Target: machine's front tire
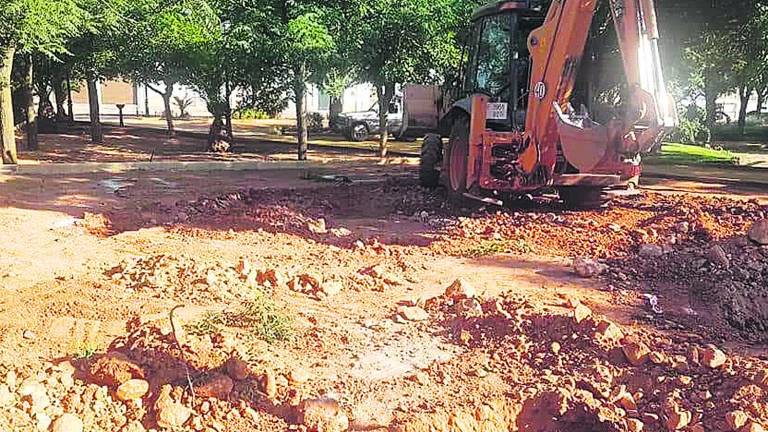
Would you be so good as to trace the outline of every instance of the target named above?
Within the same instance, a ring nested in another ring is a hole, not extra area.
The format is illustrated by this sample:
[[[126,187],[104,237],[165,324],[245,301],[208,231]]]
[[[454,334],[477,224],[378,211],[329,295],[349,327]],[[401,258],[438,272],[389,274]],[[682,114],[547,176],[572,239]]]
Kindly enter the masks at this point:
[[[430,134],[425,137],[421,147],[420,158],[419,177],[421,185],[425,187],[432,188],[439,186],[440,180],[440,172],[437,168],[442,161],[443,157],[443,146],[441,137],[436,134]]]
[[[469,146],[470,122],[468,116],[461,116],[456,118],[453,124],[448,144],[443,162],[443,182],[446,187],[449,199],[455,203],[462,203],[465,199],[464,195],[467,191],[468,154],[469,150]]]
[[[603,193],[603,188],[591,186],[570,186],[558,188],[558,192],[561,199],[568,208],[579,210],[592,210],[601,208],[605,204],[606,200]]]

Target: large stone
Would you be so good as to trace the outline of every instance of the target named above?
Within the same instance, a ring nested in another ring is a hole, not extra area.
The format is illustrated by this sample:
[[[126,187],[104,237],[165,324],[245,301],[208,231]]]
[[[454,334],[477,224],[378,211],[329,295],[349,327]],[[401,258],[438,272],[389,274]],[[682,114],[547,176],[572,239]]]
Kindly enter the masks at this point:
[[[710,345],[700,351],[700,360],[702,364],[710,368],[715,369],[720,367],[724,365],[727,359],[727,357],[723,352],[713,345]]]
[[[200,383],[195,386],[195,391],[196,395],[205,398],[227,399],[234,386],[233,380],[229,376],[219,373],[215,373],[203,379]]]
[[[157,425],[163,428],[167,428],[172,430],[179,429],[185,424],[192,414],[192,410],[188,408],[180,403],[173,400],[170,394],[172,389],[170,385],[165,385],[160,389],[160,394],[155,404],[156,418]]]
[[[8,407],[14,405],[15,401],[15,398],[8,385],[4,384],[0,384],[0,408]]]
[[[601,320],[597,325],[597,332],[604,340],[613,342],[620,341],[624,337],[622,329],[616,324],[610,321],[606,320]]]
[[[747,415],[744,411],[740,410],[736,410],[726,414],[725,419],[728,426],[732,431],[737,431],[745,425],[749,419]]]
[[[349,427],[349,422],[348,417],[341,408],[337,401],[330,399],[312,399],[302,401],[299,407],[299,422],[305,426],[309,432],[340,432],[347,431]]]
[[[53,423],[51,429],[52,432],[83,432],[83,423],[81,419],[76,415],[69,413],[65,413],[56,419]]]
[[[650,352],[648,346],[641,342],[633,341],[626,341],[622,347],[622,349],[626,357],[630,364],[634,366],[640,366],[644,364],[648,359]]]
[[[109,352],[94,362],[90,368],[90,373],[96,382],[102,385],[116,387],[127,381],[135,378],[140,379],[145,379],[145,373],[141,366],[132,361],[124,354],[117,352]]]
[[[748,236],[750,240],[761,245],[768,245],[768,219],[762,219],[762,220],[755,222],[748,232]]]
[[[640,246],[638,254],[642,257],[647,258],[656,258],[660,257],[664,255],[664,250],[661,246],[650,244],[644,244]]]
[[[132,379],[125,382],[118,387],[116,391],[117,398],[123,401],[135,400],[143,398],[149,390],[149,383],[142,379]]]
[[[691,412],[685,410],[677,406],[669,407],[665,410],[666,418],[666,426],[669,431],[674,431],[683,429],[691,423],[692,417]]]
[[[476,290],[468,283],[464,280],[460,278],[455,280],[450,286],[446,288],[444,295],[445,297],[450,299],[457,300],[477,297]]]
[[[47,391],[44,385],[34,380],[29,379],[24,381],[20,387],[18,392],[22,399],[28,402],[30,405],[32,412],[41,412],[50,405],[50,399],[47,394]]]
[[[429,314],[425,310],[420,307],[416,306],[405,306],[398,308],[398,314],[408,321],[424,321],[429,319]]]
[[[52,419],[47,414],[43,413],[37,413],[35,417],[36,423],[36,428],[38,432],[43,432],[48,431],[49,427],[52,423]]]
[[[583,278],[591,278],[603,274],[609,268],[604,264],[600,263],[595,260],[581,257],[574,258],[573,264],[574,272],[579,276]]]
[[[753,421],[749,421],[744,427],[742,430],[744,432],[766,432],[766,429],[760,424]]]
[[[626,420],[626,426],[628,431],[631,432],[642,432],[644,428],[644,423],[640,420],[631,418]]]
[[[249,367],[245,361],[236,356],[232,356],[226,363],[225,368],[228,374],[231,378],[235,380],[240,381],[247,379],[251,372]]]
[[[719,266],[724,267],[730,267],[730,260],[727,255],[724,249],[719,245],[713,245],[707,252],[707,257],[709,261]]]
[[[581,323],[592,315],[592,310],[588,307],[580,303],[574,309],[573,313],[574,319],[577,323]]]

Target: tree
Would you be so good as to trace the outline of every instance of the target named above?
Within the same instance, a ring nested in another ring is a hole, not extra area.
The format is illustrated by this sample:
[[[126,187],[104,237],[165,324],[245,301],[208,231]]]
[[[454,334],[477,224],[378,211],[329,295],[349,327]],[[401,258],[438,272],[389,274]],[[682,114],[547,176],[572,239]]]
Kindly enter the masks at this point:
[[[132,23],[128,31],[121,33],[117,41],[121,75],[144,85],[161,96],[164,102],[165,118],[169,136],[175,135],[171,105],[174,86],[185,79],[190,59],[195,56],[218,36],[218,19],[206,0],[135,0],[130,2],[124,17]],[[163,82],[163,88],[154,84],[159,82]]]
[[[100,119],[100,109],[98,95],[98,83],[105,78],[111,78],[119,76],[118,49],[113,42],[127,27],[130,23],[126,22],[124,15],[127,6],[131,0],[80,0],[88,14],[86,25],[81,35],[70,42],[68,48],[72,55],[71,77],[80,80],[85,80],[88,92],[91,136],[91,141],[95,143],[103,143],[103,131]]]
[[[377,88],[380,136],[379,157],[386,157],[388,148],[387,117],[388,110],[398,84],[411,83],[427,83],[440,81],[446,69],[456,63],[460,54],[456,41],[456,29],[464,22],[457,12],[457,2],[449,0],[366,0],[363,5],[359,19],[354,22],[357,38],[354,55],[354,61],[360,73],[361,81],[372,83]]]
[[[33,149],[37,147],[36,112],[32,103],[33,64],[31,56],[36,52],[51,57],[66,53],[66,41],[77,34],[85,17],[84,12],[74,0],[6,0],[0,9],[0,153],[4,164],[13,164],[17,163],[17,152],[14,133],[13,107],[11,93],[11,74],[15,56],[23,57],[26,69],[24,84],[25,102],[27,114],[27,123],[28,145]]]
[[[292,84],[294,99],[296,107],[297,127],[298,160],[306,160],[308,144],[307,112],[305,104],[307,85],[312,75],[323,69],[323,65],[329,58],[330,54],[334,47],[334,42],[327,28],[323,22],[322,15],[316,12],[307,12],[288,20],[285,26],[286,43],[284,49],[284,62],[292,72]]]

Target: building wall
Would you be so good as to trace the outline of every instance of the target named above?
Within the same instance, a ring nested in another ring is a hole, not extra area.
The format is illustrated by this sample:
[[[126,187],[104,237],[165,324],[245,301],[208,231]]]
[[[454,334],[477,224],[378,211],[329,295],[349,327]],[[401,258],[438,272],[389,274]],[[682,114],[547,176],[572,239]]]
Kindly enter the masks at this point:
[[[359,84],[350,87],[346,90],[342,99],[344,112],[367,111],[376,103],[377,99],[374,87],[369,84]],[[329,114],[329,108],[330,98],[322,93],[315,85],[309,85],[306,100],[307,113],[318,112],[326,116]],[[283,118],[296,119],[295,103],[291,101],[286,108],[280,115]]]
[[[142,116],[146,115],[155,116],[161,116],[165,110],[162,96],[146,86],[117,80],[112,80],[99,83],[99,92],[100,110],[103,115],[117,115],[119,111],[116,104],[124,104],[124,114]],[[343,112],[365,111],[371,108],[377,101],[375,90],[370,84],[359,84],[351,87],[346,90],[343,97]],[[177,84],[174,88],[173,98],[178,97],[188,98],[192,100],[191,106],[187,108],[187,112],[193,117],[210,117],[205,100],[192,88]],[[330,98],[313,85],[309,85],[307,93],[306,102],[307,112],[318,112],[326,116],[329,112]],[[74,85],[72,97],[75,116],[82,118],[89,114],[88,91],[85,83]],[[280,114],[281,118],[296,119],[295,103],[289,102],[285,110]],[[175,99],[171,99],[171,109],[176,117],[180,114]],[[236,107],[238,101],[237,92],[233,93],[231,104]],[[164,92],[165,88],[164,84],[158,83],[151,86]]]

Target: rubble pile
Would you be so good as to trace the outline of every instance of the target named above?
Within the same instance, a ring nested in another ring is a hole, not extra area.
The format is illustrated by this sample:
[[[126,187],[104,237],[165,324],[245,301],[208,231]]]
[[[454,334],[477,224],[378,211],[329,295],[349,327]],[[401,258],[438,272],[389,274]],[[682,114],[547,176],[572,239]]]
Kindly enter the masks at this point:
[[[721,241],[704,241],[683,243],[663,254],[663,258],[636,260],[630,265],[622,260],[612,261],[612,276],[616,281],[617,286],[630,287],[639,283],[654,291],[669,291],[670,286],[693,297],[698,303],[714,306],[720,319],[736,329],[748,340],[759,341],[768,341],[768,246],[754,241],[752,237],[759,238],[757,231],[766,223],[762,219],[753,223],[750,229],[741,235],[736,235]]]
[[[768,424],[768,362],[733,355],[697,336],[666,335],[645,329],[641,331],[622,326],[596,313],[577,299],[567,298],[557,310],[544,310],[531,299],[511,294],[495,299],[478,299],[481,312],[467,316],[460,300],[447,294],[427,302],[427,309],[432,317],[443,324],[458,343],[471,349],[457,364],[469,363],[468,359],[484,358],[483,373],[478,376],[497,375],[510,386],[508,395],[520,395],[515,426],[522,430],[555,431],[563,430],[584,431],[743,431],[760,430]]]
[[[446,237],[432,248],[437,251],[466,257],[471,250],[484,242],[495,245],[492,251],[509,253],[567,257],[608,258],[632,256],[644,245],[649,245],[643,254],[659,255],[661,245],[671,246],[683,241],[695,240],[708,241],[727,238],[735,232],[744,232],[751,222],[766,217],[768,209],[755,201],[735,201],[721,198],[703,197],[693,199],[681,196],[646,193],[639,196],[614,198],[605,210],[576,212],[568,211],[552,212],[553,203],[549,202],[546,206],[535,206],[525,211],[515,209],[479,212],[468,217],[457,217],[455,225],[445,227]]]
[[[112,281],[123,286],[127,291],[148,292],[160,298],[173,298],[196,303],[206,303],[212,301],[227,301],[235,299],[247,299],[255,289],[272,289],[287,284],[287,276],[278,270],[257,268],[256,264],[244,258],[240,259],[237,264],[229,265],[219,262],[203,262],[184,255],[157,254],[156,255],[127,258],[114,267],[106,271],[105,275]]]

